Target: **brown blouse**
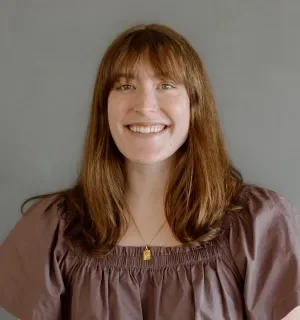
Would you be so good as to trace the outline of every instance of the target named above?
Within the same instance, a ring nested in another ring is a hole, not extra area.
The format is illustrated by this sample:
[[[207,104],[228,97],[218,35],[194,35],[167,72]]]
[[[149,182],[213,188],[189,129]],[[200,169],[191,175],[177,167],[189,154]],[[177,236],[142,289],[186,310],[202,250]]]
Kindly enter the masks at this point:
[[[56,201],[52,206],[53,199],[41,200],[33,205],[25,216],[21,218],[0,247],[0,306],[22,320],[70,320],[196,320],[237,320],[241,319],[280,320],[300,303],[300,216],[289,202],[272,191],[257,187],[251,187],[244,197],[246,201],[246,208],[236,215],[228,215],[224,221],[223,232],[209,244],[190,247],[151,247],[152,259],[144,262],[142,256],[143,247],[128,247],[116,246],[104,259],[98,259],[76,255],[69,249],[64,237],[65,225]]]

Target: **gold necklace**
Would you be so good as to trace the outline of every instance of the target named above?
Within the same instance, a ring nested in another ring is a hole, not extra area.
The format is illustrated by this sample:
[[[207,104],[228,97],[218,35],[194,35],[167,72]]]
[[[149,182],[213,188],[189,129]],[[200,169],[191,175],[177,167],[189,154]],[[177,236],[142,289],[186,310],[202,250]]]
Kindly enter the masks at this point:
[[[150,242],[146,245],[144,250],[143,253],[143,259],[144,261],[152,259],[151,258],[151,252],[149,248],[148,247],[156,237],[161,230],[164,226],[167,220],[168,219],[166,219],[155,235]],[[146,242],[143,237],[140,231],[135,222],[134,218],[132,216],[133,223],[134,221],[135,226],[141,237],[144,242],[145,244]]]

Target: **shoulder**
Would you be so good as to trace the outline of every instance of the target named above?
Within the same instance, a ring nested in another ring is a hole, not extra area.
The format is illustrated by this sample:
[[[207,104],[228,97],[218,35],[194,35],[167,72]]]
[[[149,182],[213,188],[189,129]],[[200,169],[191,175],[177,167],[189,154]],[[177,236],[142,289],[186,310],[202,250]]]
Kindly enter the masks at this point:
[[[69,247],[64,236],[66,224],[62,216],[61,203],[61,198],[56,195],[47,197],[40,198],[33,203],[10,231],[1,246],[0,256],[10,255],[14,252],[21,252],[26,256],[45,255],[48,253],[57,252],[59,256],[64,255],[68,251]]]
[[[295,256],[295,260],[300,260],[300,256],[297,249],[300,245],[300,214],[289,200],[285,197],[280,195],[276,192],[259,186],[248,185],[241,193],[239,199],[242,208],[239,212],[230,215],[226,229],[227,243],[232,257],[238,267],[241,275],[244,276],[247,268],[249,270],[250,266],[258,266],[266,262],[276,261],[276,263],[287,258],[288,253],[290,257]]]
[[[45,311],[50,310],[53,318],[58,317],[60,310],[60,302],[61,296],[65,291],[65,283],[69,278],[70,270],[72,270],[74,263],[74,257],[69,252],[69,246],[64,236],[65,224],[61,214],[60,205],[60,200],[56,195],[39,199],[32,205],[29,208],[9,233],[0,247],[0,261],[6,262],[0,264],[0,305],[16,316],[31,319],[34,314],[43,314],[42,319],[46,318]]]
[[[298,215],[297,209],[293,205],[286,196],[284,196],[272,190],[258,186],[252,185],[246,185],[239,196],[239,200],[242,210],[230,217],[231,222],[231,228],[235,228],[237,224],[247,229],[251,229],[255,225],[259,225],[262,229],[266,228],[276,222],[296,219]],[[258,231],[257,229],[252,231]]]
[[[61,218],[61,214],[60,209],[63,199],[58,195],[52,195],[48,196],[44,196],[37,199],[36,199],[34,203],[30,205],[26,212],[24,214],[24,218],[28,217],[40,219],[46,216],[52,219],[53,220],[58,220]]]
[[[61,198],[56,195],[43,198],[39,198],[32,204],[29,207],[26,211],[17,222],[15,226],[11,232],[19,236],[23,235],[24,233],[28,236],[43,236],[43,238],[48,237],[54,236],[54,234],[59,228],[62,233],[65,228],[65,223],[63,218],[62,220],[61,203]]]

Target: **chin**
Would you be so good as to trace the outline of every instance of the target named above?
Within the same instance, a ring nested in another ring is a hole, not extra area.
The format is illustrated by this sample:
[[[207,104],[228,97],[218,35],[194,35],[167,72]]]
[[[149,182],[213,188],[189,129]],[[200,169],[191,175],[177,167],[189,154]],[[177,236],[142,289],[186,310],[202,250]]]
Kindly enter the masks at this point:
[[[127,161],[134,164],[145,165],[149,165],[162,162],[164,160],[158,159],[143,159],[139,158],[135,159],[130,159],[126,158]]]
[[[127,157],[125,156],[126,161],[127,161],[134,164],[145,165],[151,165],[160,163],[171,160],[172,157],[173,159],[173,153],[172,155],[164,156],[141,157],[134,157],[136,158],[131,157]]]

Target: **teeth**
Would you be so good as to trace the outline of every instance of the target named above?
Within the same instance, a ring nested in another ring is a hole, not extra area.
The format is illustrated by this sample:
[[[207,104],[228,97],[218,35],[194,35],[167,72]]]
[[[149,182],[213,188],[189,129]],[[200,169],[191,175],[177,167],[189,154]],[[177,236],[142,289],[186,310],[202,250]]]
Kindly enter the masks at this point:
[[[131,131],[143,133],[153,133],[162,131],[165,127],[164,125],[156,125],[154,126],[129,126],[129,128]]]

